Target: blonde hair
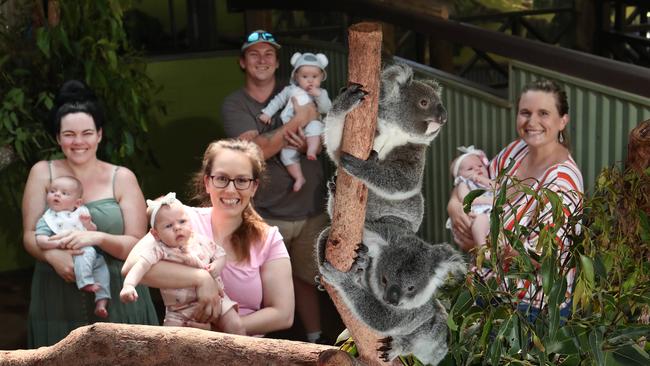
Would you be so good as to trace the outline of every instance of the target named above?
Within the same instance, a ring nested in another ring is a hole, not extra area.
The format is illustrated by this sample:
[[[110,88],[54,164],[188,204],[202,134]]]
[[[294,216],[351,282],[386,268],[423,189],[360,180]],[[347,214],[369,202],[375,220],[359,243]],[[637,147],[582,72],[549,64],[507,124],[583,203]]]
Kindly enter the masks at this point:
[[[213,164],[214,160],[219,153],[225,150],[229,150],[241,153],[247,157],[251,163],[252,169],[252,177],[258,183],[262,180],[265,169],[265,162],[260,148],[253,142],[236,139],[226,139],[213,142],[209,144],[203,156],[201,169],[193,176],[191,189],[193,194],[193,200],[197,201],[203,206],[207,206],[211,204],[209,195],[206,191],[205,186],[205,177],[209,177],[213,169]],[[238,260],[249,262],[250,258],[250,249],[251,243],[256,243],[261,241],[266,232],[268,226],[257,212],[253,208],[252,202],[249,203],[242,213],[242,223],[233,233],[230,240],[234,251]]]

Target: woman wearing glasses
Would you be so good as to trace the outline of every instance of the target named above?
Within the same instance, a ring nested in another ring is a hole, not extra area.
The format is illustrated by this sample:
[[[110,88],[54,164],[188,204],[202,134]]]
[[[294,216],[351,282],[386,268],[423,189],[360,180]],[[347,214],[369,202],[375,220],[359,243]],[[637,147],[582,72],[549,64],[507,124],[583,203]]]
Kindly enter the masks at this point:
[[[238,140],[221,140],[210,144],[204,154],[202,167],[193,180],[196,198],[211,207],[185,207],[194,231],[211,238],[225,249],[227,261],[221,275],[226,295],[239,304],[239,312],[244,327],[249,335],[257,335],[288,328],[293,324],[294,300],[289,256],[277,228],[268,226],[251,206],[250,201],[255,194],[264,170],[264,160],[261,152],[255,143]],[[198,322],[209,322],[218,318],[220,313],[220,298],[219,287],[207,271],[163,261],[152,267],[142,281],[150,286],[163,288],[196,287],[199,303],[195,317]],[[154,239],[149,233],[136,246],[127,259],[123,272],[127,272],[136,260],[139,246]]]

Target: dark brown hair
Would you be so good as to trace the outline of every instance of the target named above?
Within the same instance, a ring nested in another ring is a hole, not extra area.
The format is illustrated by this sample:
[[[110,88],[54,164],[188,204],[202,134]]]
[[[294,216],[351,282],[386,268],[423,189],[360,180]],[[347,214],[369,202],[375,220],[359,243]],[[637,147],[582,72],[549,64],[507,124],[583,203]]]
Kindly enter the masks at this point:
[[[201,169],[194,176],[192,180],[192,185],[193,199],[199,202],[203,206],[207,206],[211,204],[209,195],[206,191],[205,186],[205,177],[209,177],[213,169],[213,163],[216,156],[224,150],[229,150],[238,152],[244,155],[250,160],[252,167],[252,176],[258,184],[262,179],[265,169],[265,162],[261,150],[255,143],[247,141],[235,139],[225,139],[210,143],[203,156]],[[262,240],[268,226],[254,209],[251,201],[242,213],[242,223],[232,234],[230,240],[238,261],[244,261],[248,262],[250,258],[250,249],[251,243],[256,243]]]
[[[539,91],[548,93],[553,95],[558,112],[561,117],[569,113],[569,107],[567,95],[563,88],[555,81],[547,79],[539,79],[526,84],[523,88],[517,101],[517,110],[519,107],[519,103],[522,95],[529,91]],[[559,142],[568,149],[570,146],[568,135],[568,131],[564,130],[560,131],[563,139]]]
[[[82,112],[91,116],[94,122],[97,131],[101,130],[105,121],[104,111],[102,105],[92,90],[84,83],[78,80],[69,80],[64,83],[55,98],[52,109],[50,110],[49,119],[48,130],[53,137],[56,137],[60,132],[62,118],[69,114]]]

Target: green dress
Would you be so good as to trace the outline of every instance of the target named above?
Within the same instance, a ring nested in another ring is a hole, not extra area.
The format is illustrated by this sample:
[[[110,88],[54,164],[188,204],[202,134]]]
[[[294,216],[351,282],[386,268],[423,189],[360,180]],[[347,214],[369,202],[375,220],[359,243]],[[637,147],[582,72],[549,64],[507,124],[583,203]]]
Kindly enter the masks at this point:
[[[28,330],[28,347],[33,348],[52,345],[64,338],[75,328],[101,321],[136,324],[159,325],[158,319],[147,287],[138,286],[137,290],[139,297],[136,302],[127,304],[121,302],[119,296],[123,283],[123,278],[120,273],[123,262],[103,252],[110,274],[111,299],[108,305],[109,319],[98,318],[94,314],[94,294],[78,290],[76,284],[65,282],[48,263],[37,261],[32,279],[31,298],[29,309]],[[89,208],[93,222],[97,225],[98,231],[119,235],[123,234],[124,224],[121,210],[115,198],[107,198],[84,204]]]

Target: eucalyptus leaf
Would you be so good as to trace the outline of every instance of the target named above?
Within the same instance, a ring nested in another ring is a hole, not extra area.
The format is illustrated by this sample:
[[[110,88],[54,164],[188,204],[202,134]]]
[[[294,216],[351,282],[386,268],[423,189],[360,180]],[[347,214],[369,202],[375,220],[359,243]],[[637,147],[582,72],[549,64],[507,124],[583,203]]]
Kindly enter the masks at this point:
[[[597,365],[605,365],[605,357],[604,353],[602,349],[603,343],[603,338],[600,329],[597,328],[592,330],[589,334],[589,342],[590,352],[594,360]]]
[[[646,366],[650,364],[650,357],[647,352],[637,345],[635,344],[622,347],[612,352],[611,351],[612,358],[621,365],[630,366]]]

